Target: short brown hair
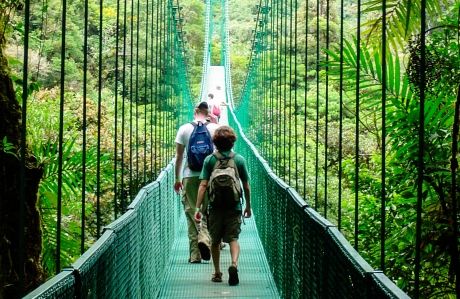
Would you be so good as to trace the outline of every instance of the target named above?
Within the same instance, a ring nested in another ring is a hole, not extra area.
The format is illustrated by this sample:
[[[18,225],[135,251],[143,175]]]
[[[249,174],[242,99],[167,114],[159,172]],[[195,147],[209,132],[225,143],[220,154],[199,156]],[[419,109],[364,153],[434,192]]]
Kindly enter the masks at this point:
[[[235,133],[233,129],[231,127],[223,125],[218,128],[217,128],[213,136],[213,142],[219,151],[227,151],[231,150],[237,138]]]

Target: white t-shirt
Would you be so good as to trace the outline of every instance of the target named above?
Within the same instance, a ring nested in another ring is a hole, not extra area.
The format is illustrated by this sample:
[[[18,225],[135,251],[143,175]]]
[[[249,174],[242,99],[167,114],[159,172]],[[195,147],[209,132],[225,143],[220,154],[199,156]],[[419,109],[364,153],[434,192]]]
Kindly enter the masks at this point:
[[[175,142],[179,144],[184,145],[185,149],[184,150],[184,156],[185,160],[182,172],[183,178],[199,176],[202,171],[195,171],[191,170],[188,166],[187,157],[187,149],[190,137],[193,131],[194,127],[191,123],[186,123],[180,127],[177,133],[176,137]],[[220,125],[213,123],[207,123],[207,128],[209,131],[212,138],[215,131]],[[193,122],[198,123],[197,120]]]

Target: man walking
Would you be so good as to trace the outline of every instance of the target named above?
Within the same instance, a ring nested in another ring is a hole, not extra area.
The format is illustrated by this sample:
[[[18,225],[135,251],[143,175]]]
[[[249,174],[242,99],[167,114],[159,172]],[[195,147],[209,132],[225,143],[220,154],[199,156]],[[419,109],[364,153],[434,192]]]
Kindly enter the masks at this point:
[[[212,153],[213,147],[211,137],[219,125],[207,122],[209,111],[209,105],[205,102],[201,102],[195,107],[194,116],[194,120],[181,126],[178,131],[175,139],[176,145],[175,181],[174,188],[176,192],[182,191],[182,201],[188,225],[189,251],[189,263],[199,263],[203,260],[210,260],[210,237],[207,228],[207,222],[205,221],[199,225],[194,221],[194,214],[196,206],[197,193],[199,185],[199,177],[203,163],[203,161],[207,154]],[[208,202],[205,197],[204,202]],[[184,157],[186,158],[183,166]]]

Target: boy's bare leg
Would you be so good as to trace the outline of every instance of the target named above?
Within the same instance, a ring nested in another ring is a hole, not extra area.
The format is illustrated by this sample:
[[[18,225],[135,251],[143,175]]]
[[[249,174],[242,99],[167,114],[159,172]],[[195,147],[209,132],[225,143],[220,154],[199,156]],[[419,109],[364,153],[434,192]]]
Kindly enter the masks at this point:
[[[212,258],[215,271],[215,273],[220,273],[220,245],[219,243],[217,244],[212,244],[211,247]]]
[[[232,264],[233,266],[237,267],[240,250],[239,242],[236,240],[229,242],[231,256]]]

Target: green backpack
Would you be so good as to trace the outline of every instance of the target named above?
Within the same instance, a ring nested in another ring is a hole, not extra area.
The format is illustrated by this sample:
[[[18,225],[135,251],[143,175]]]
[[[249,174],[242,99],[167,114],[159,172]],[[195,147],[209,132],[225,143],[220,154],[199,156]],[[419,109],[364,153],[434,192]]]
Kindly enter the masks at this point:
[[[235,153],[231,152],[227,158],[220,153],[216,152],[212,154],[217,160],[212,171],[208,185],[209,202],[211,207],[215,209],[230,209],[235,207],[240,201],[242,194],[242,190],[237,167],[234,159]]]

